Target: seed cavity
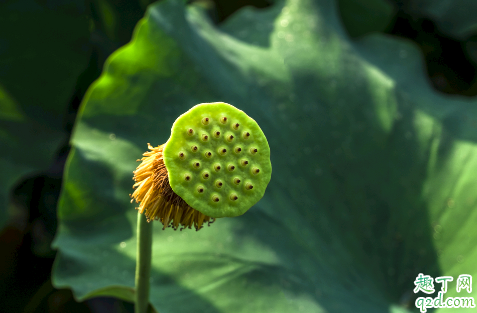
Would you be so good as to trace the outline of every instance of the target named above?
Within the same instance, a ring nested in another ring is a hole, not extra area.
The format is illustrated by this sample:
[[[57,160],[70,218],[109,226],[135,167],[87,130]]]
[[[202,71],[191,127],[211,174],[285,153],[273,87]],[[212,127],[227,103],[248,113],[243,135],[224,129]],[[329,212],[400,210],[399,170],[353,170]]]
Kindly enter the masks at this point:
[[[250,133],[248,132],[243,132],[242,136],[243,136],[244,139],[249,139],[250,137]]]
[[[220,164],[215,164],[214,167],[215,171],[218,171],[216,172],[220,171],[221,167]]]
[[[233,171],[235,168],[235,166],[231,164],[229,164],[227,168],[229,171]]]
[[[215,186],[218,188],[221,188],[223,185],[222,181],[218,180],[215,182]]]
[[[252,173],[255,175],[259,173],[260,171],[261,170],[255,167],[252,169]]]
[[[204,179],[208,179],[210,176],[211,175],[207,172],[203,172],[202,175],[202,176]]]
[[[234,178],[233,182],[235,183],[233,184],[239,185],[241,181],[237,176],[236,178]]]
[[[227,137],[226,135],[226,139],[228,142],[232,142],[234,138],[234,136],[232,135],[228,135]]]
[[[193,152],[197,152],[198,151],[198,147],[194,145],[194,146],[191,147],[191,151]]]
[[[208,152],[204,152],[206,153],[204,154],[206,158],[211,158],[212,157],[212,153],[210,151],[206,151]]]
[[[191,176],[188,174],[187,173],[184,177],[186,181],[190,181],[191,180]]]
[[[227,117],[221,117],[220,120],[221,123],[224,124],[227,122]]]
[[[204,117],[201,122],[202,122],[203,125],[208,125],[209,123],[209,118],[208,117]]]
[[[248,182],[245,186],[246,189],[249,190],[253,189],[253,185],[249,183]]]
[[[184,152],[180,152],[178,155],[181,160],[182,158],[182,160],[186,158],[184,157],[186,157]]]
[[[241,147],[237,147],[234,149],[235,153],[240,153],[242,151]]]
[[[231,194],[230,197],[230,198],[232,201],[236,201],[238,198],[239,197],[235,194]]]
[[[218,150],[219,154],[224,155],[225,155],[227,151],[226,148],[219,148]]]
[[[197,169],[200,168],[200,163],[198,162],[193,162],[192,166]]]
[[[258,151],[258,149],[256,148],[250,148],[250,153],[252,154],[256,154]]]
[[[248,160],[241,160],[241,162],[240,162],[242,166],[245,166],[249,164]]]
[[[204,191],[204,187],[203,186],[199,186],[198,185],[197,190],[199,193],[203,193]]]
[[[240,125],[238,124],[240,123],[235,123],[233,126],[234,129],[237,130],[238,130]]]
[[[212,201],[215,202],[219,202],[220,200],[220,199],[217,195],[213,195],[212,197]]]
[[[187,133],[190,137],[191,136],[194,134],[194,130],[191,128],[190,127],[187,131]]]
[[[221,131],[215,131],[214,133],[214,137],[217,138],[219,138],[221,133],[219,132]]]
[[[204,134],[202,136],[202,140],[204,141],[208,141],[209,137],[208,135]]]

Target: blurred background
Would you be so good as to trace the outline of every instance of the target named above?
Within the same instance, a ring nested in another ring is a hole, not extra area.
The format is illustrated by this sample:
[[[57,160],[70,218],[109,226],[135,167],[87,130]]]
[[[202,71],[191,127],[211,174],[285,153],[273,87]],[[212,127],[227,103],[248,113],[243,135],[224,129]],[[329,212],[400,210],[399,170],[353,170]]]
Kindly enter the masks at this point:
[[[64,84],[56,100],[63,103],[51,117],[65,135],[57,137],[61,142],[61,148],[50,151],[54,163],[48,158],[24,171],[6,185],[1,185],[8,204],[8,215],[0,232],[0,312],[133,312],[132,304],[111,298],[97,298],[80,303],[75,302],[70,290],[57,290],[52,286],[50,278],[55,252],[50,246],[57,230],[56,207],[62,184],[63,168],[70,149],[68,142],[81,103],[86,91],[93,81],[99,77],[106,58],[114,51],[130,41],[135,25],[143,17],[150,0],[88,0],[80,3],[76,1],[22,0],[0,0],[0,103],[3,115],[8,114],[8,92],[35,96],[36,90],[52,88],[58,89],[58,85],[49,86],[52,77],[64,77]],[[477,31],[447,32],[451,27],[443,28],[432,11],[426,9],[426,1],[404,0],[338,0],[340,16],[349,36],[358,37],[377,32],[409,39],[419,47],[425,60],[428,77],[433,87],[441,93],[474,97],[477,93],[476,68],[477,56],[471,51],[477,51]],[[197,4],[205,7],[213,23],[220,24],[242,7],[251,6],[264,9],[273,4],[269,0],[196,0]],[[47,55],[48,60],[41,64],[15,61],[15,56],[4,53],[8,46],[18,47],[18,51],[28,50]],[[62,48],[75,55],[75,64],[58,64],[53,66],[52,62],[61,58]],[[38,9],[52,16],[51,25],[46,20],[36,21],[30,16],[23,20],[26,12],[34,15]],[[49,111],[48,103],[43,103],[41,99],[31,107],[33,117]],[[74,24],[54,17],[56,13],[74,12],[78,23]],[[6,146],[0,146],[2,158],[8,159],[10,151]],[[64,27],[63,36],[49,31]],[[22,145],[23,153],[28,153],[29,142]],[[70,39],[65,36],[66,32],[75,34]],[[8,171],[6,167],[0,167],[0,171]],[[68,47],[62,47],[64,41]]]

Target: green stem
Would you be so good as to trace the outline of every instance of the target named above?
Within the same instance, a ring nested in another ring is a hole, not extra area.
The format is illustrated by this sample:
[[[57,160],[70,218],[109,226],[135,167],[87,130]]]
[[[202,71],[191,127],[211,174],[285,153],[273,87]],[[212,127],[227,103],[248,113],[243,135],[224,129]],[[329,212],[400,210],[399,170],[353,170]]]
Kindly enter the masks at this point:
[[[136,288],[135,301],[135,313],[147,313],[149,301],[149,293],[150,285],[149,281],[151,266],[152,244],[152,223],[148,223],[145,215],[138,213],[137,232],[137,244],[136,271],[135,284]]]

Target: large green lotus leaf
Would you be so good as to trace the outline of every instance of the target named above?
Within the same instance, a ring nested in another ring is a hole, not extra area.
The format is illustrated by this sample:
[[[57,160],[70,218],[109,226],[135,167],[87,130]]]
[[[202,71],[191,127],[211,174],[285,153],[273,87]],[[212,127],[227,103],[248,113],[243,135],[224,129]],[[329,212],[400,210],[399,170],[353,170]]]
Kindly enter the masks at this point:
[[[335,0],[290,0],[277,2],[265,11],[245,7],[219,27],[214,26],[202,11],[178,1],[169,0],[152,5],[136,30],[133,41],[110,56],[101,77],[88,90],[72,139],[73,151],[68,159],[59,209],[60,226],[54,244],[59,250],[54,270],[54,282],[57,287],[70,287],[79,300],[103,294],[133,300],[134,285],[136,212],[127,195],[132,192],[132,173],[148,142],[157,146],[167,141],[173,120],[197,103],[223,101],[233,104],[256,120],[269,140],[273,173],[265,196],[241,217],[220,219],[199,232],[164,230],[157,222],[154,226],[154,236],[150,302],[160,312],[403,312],[414,307],[414,281],[418,274],[455,276],[446,295],[476,296],[456,292],[456,279],[459,274],[476,274],[477,249],[474,244],[477,222],[475,173],[477,169],[477,101],[440,95],[433,90],[426,79],[422,58],[413,44],[380,35],[369,36],[355,42],[348,38],[339,20]]]
[[[49,165],[60,144],[67,137],[63,130],[64,116],[78,76],[84,69],[88,60],[88,44],[89,24],[84,11],[84,3],[80,1],[51,1],[13,0],[0,2],[0,44],[0,174],[0,228],[5,221],[8,194],[13,186],[22,177],[44,169]]]
[[[477,33],[477,19],[476,15],[477,9],[477,2],[473,0],[412,0],[408,2],[409,10],[420,15],[431,19],[436,22],[440,30],[451,36],[461,39],[465,39]]]

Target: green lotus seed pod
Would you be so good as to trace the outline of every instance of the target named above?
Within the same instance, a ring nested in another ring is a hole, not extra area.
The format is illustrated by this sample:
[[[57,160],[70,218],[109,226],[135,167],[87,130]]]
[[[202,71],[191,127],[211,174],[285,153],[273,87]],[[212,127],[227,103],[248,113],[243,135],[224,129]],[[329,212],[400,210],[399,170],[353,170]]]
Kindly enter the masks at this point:
[[[165,144],[163,153],[164,163],[167,169],[169,177],[169,183],[173,191],[185,201],[189,206],[210,217],[231,217],[243,214],[263,197],[266,188],[271,178],[270,150],[266,137],[256,122],[242,111],[229,104],[219,102],[198,104],[176,119],[172,127],[170,139]]]

